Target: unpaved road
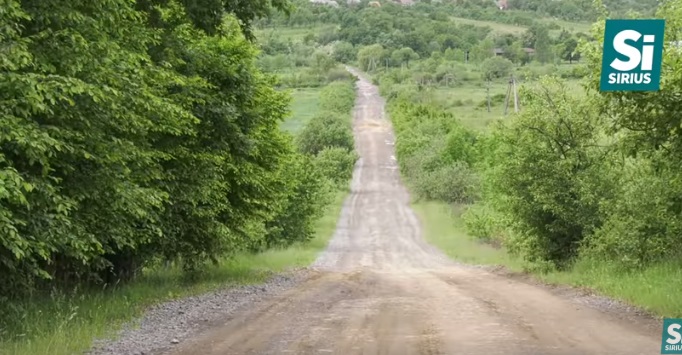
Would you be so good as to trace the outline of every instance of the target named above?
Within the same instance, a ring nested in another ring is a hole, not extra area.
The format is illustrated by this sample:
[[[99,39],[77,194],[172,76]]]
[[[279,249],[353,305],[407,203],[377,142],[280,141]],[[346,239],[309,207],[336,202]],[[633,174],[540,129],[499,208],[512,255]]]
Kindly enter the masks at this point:
[[[557,295],[545,288],[473,268],[455,264],[422,240],[419,221],[409,206],[409,195],[400,182],[394,154],[392,129],[384,114],[384,103],[375,87],[364,77],[358,83],[358,98],[354,121],[356,144],[361,157],[354,172],[351,195],[345,203],[335,235],[328,248],[315,263],[313,276],[296,287],[236,315],[224,323],[179,346],[173,354],[426,354],[551,354],[658,354],[661,334],[612,314],[594,309]]]

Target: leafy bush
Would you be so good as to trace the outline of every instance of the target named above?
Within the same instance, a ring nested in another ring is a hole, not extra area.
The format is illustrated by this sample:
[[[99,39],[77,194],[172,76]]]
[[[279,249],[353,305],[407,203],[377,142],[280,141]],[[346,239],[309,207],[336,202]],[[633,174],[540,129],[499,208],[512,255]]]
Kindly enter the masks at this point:
[[[352,43],[340,41],[342,42],[337,42],[334,46],[333,56],[335,60],[341,63],[349,63],[357,59],[357,50]]]
[[[554,80],[546,80],[541,89],[523,93],[524,110],[505,126],[499,127],[494,134],[494,150],[488,158],[493,160],[487,173],[489,187],[495,197],[494,207],[515,223],[511,225],[514,236],[508,243],[512,251],[521,252],[530,262],[547,263],[557,267],[566,267],[576,257],[583,238],[599,228],[604,221],[598,203],[611,194],[611,172],[601,164],[606,156],[599,143],[602,138],[599,121],[594,110],[567,94],[566,89]]]
[[[327,72],[327,81],[329,82],[340,81],[348,81],[352,80],[352,76],[349,72],[342,68],[335,68]]]
[[[98,1],[9,1],[4,1],[0,17],[3,26],[0,47],[9,49],[0,61],[0,203],[0,295],[1,303],[37,289],[87,282],[110,284],[134,277],[143,266],[160,259],[180,259],[188,269],[244,248],[253,240],[264,237],[266,223],[273,220],[284,197],[276,195],[278,171],[287,164],[293,151],[277,125],[284,116],[290,98],[272,88],[277,83],[258,69],[254,44],[249,39],[253,10],[238,11],[237,18],[229,14],[234,9],[224,2],[209,2],[199,10],[178,2],[149,4],[124,0]],[[288,45],[274,40],[264,47],[279,53]],[[311,216],[306,209],[296,217],[307,222]]]
[[[682,226],[678,223],[682,209],[682,183],[676,166],[671,166],[669,161],[659,161],[643,159],[628,159],[623,169],[619,169],[618,190],[613,199],[605,202],[604,212],[607,216],[603,226],[587,239],[583,253],[586,257],[614,262],[620,266],[628,268],[642,267],[661,261],[682,256],[678,247],[682,241]]]
[[[444,201],[450,203],[473,203],[478,197],[478,188],[479,184],[478,177],[468,166],[466,163],[459,162],[440,166],[430,171],[423,171],[412,178],[412,184],[418,197],[430,200]]]
[[[349,180],[351,179],[355,164],[358,158],[357,152],[340,147],[329,147],[320,151],[316,156],[314,162],[316,169],[320,171],[322,175],[331,181],[339,188],[347,188]]]
[[[484,242],[499,245],[504,245],[504,233],[505,223],[502,215],[491,206],[483,202],[468,207],[462,217],[468,233],[475,238]]]
[[[350,150],[354,150],[354,142],[350,125],[349,119],[338,113],[328,112],[322,112],[311,119],[299,134],[297,138],[297,143],[299,150],[303,153],[311,155],[316,155],[324,149],[330,147],[338,147]]]
[[[355,90],[351,81],[335,81],[324,87],[320,94],[320,99],[319,104],[321,109],[343,114],[346,115],[353,109],[355,101]]]
[[[479,183],[477,175],[469,168],[469,162],[473,155],[473,135],[469,132],[450,114],[426,105],[413,104],[406,100],[396,99],[388,106],[397,135],[396,152],[401,171],[419,198],[438,200],[447,202],[470,203],[477,199],[479,192]]]
[[[264,239],[251,245],[251,250],[261,250],[274,247],[285,247],[297,242],[305,242],[314,237],[314,222],[324,212],[324,208],[331,202],[332,195],[331,190],[332,186],[328,183],[327,172],[318,168],[317,161],[306,155],[295,154],[282,170],[280,177],[281,188],[278,192],[282,197],[279,201],[277,213],[265,226],[267,231]]]
[[[484,79],[488,80],[492,80],[498,78],[508,77],[511,73],[515,65],[508,59],[499,56],[495,56],[484,60],[481,65],[482,70]]]
[[[350,151],[354,151],[354,142],[352,132],[350,114],[355,102],[355,91],[353,87],[353,81],[345,80],[347,81],[336,81],[329,84],[323,88],[320,94],[320,108],[324,111],[312,118],[304,128],[297,138],[297,145],[300,151],[306,154],[313,155],[317,155],[326,148],[338,147]]]

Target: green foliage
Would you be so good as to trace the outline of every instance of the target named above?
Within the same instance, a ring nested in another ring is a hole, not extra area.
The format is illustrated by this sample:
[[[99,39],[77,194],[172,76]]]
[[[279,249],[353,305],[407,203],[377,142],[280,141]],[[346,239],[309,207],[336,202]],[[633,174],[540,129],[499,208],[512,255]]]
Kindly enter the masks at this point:
[[[316,155],[328,147],[339,147],[349,151],[353,151],[354,147],[351,123],[349,116],[355,102],[355,92],[351,81],[336,81],[327,85],[320,93],[319,104],[321,112],[309,121],[297,138],[297,143],[299,150],[303,153],[311,155]]]
[[[354,147],[353,138],[349,119],[345,116],[338,113],[328,111],[324,111],[313,117],[303,129],[297,137],[297,144],[300,151],[305,154],[316,155],[324,149],[328,147],[340,147],[351,151]]]
[[[342,41],[337,43],[334,47],[333,57],[337,61],[341,63],[349,63],[356,60],[358,52],[356,48],[351,43]]]
[[[353,108],[355,103],[355,91],[352,81],[338,81],[329,84],[320,92],[320,105],[321,109],[330,111],[341,114],[348,115]]]
[[[277,83],[256,68],[257,49],[248,39],[250,21],[267,13],[271,7],[285,8],[285,1],[264,1],[200,4],[192,1],[138,2],[115,0],[100,2],[54,0],[44,1],[7,1],[0,13],[0,41],[7,50],[0,60],[0,261],[0,299],[16,298],[37,289],[93,281],[112,283],[134,277],[142,267],[162,259],[180,259],[187,270],[258,243],[278,245],[306,239],[320,199],[317,176],[306,177],[312,162],[303,163],[278,126],[287,113],[288,97],[273,88]]]
[[[508,0],[508,8],[514,10],[531,11],[571,21],[593,21],[597,19],[599,9],[596,9],[591,0],[581,0],[577,1],[563,0],[553,1],[549,2],[540,0]],[[605,8],[613,14],[614,18],[623,17],[628,11],[633,10],[643,12],[648,15],[652,15],[658,5],[658,1],[652,0],[634,1],[636,0],[609,0],[603,2]]]
[[[461,126],[452,115],[425,105],[414,104],[402,98],[395,98],[388,107],[397,134],[396,153],[400,168],[408,183],[420,198],[450,202],[470,203],[477,199],[479,189],[478,176],[470,169],[469,162],[473,155],[473,135]]]
[[[494,199],[494,206],[511,221],[512,236],[507,243],[513,251],[522,253],[528,261],[565,268],[577,256],[582,239],[601,226],[604,218],[599,208],[600,200],[608,198],[612,188],[610,174],[601,163],[607,158],[606,152],[598,146],[602,137],[597,114],[592,108],[567,94],[565,86],[549,79],[538,89],[526,92],[522,95],[523,111],[508,124],[497,129],[491,141],[487,142],[489,154],[485,161],[488,166],[486,185]]]
[[[351,122],[351,112],[355,104],[355,91],[353,85],[354,80],[344,80],[330,83],[321,90],[319,101],[320,109],[324,110],[309,121],[297,137],[298,150],[311,157],[313,164],[312,168],[337,188],[344,189],[352,175],[353,169],[358,156],[355,151]]]
[[[329,147],[321,150],[315,157],[314,163],[317,170],[325,177],[334,183],[338,188],[342,189],[347,188],[348,183],[351,179],[355,163],[359,157],[354,150],[349,150],[343,147]]]
[[[331,201],[333,196],[325,171],[317,167],[317,162],[307,155],[295,155],[282,170],[280,178],[282,186],[278,192],[281,196],[280,203],[278,210],[273,219],[266,224],[267,233],[259,249],[289,246],[297,242],[306,242],[314,237],[314,223],[324,212],[326,207]]]
[[[591,235],[583,251],[584,255],[595,260],[606,260],[628,268],[637,267],[641,268],[659,262],[679,258],[680,254],[678,247],[681,241],[682,231],[678,222],[682,211],[682,203],[680,196],[682,186],[679,174],[679,168],[671,166],[670,161],[653,161],[629,158],[620,171],[619,183],[615,197],[604,204],[604,212],[607,216],[604,226]]]
[[[391,55],[391,60],[394,65],[399,66],[404,64],[409,67],[409,62],[419,59],[419,55],[411,49],[413,48],[406,47],[394,50]]]
[[[504,222],[503,217],[495,208],[483,202],[469,206],[462,216],[468,234],[477,239],[483,242],[500,245],[504,245],[505,239],[505,231],[504,230],[506,226]]]
[[[513,63],[508,59],[502,57],[496,56],[485,60],[481,63],[481,67],[483,74],[484,79],[488,80],[492,80],[509,76],[513,69]]]

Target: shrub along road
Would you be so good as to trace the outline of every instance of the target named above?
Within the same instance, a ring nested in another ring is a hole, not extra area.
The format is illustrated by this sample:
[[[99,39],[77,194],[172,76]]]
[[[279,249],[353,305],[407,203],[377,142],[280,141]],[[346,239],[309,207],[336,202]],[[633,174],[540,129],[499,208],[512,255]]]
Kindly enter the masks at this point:
[[[423,241],[419,222],[409,205],[409,195],[401,183],[394,154],[392,129],[384,113],[384,101],[369,80],[360,73],[354,72],[359,78],[357,103],[353,125],[357,148],[361,158],[355,168],[351,194],[344,206],[334,238],[313,266],[315,270],[310,277],[299,285],[237,314],[220,326],[215,327],[175,349],[175,354],[278,354],[285,353],[310,354],[327,353],[350,354],[634,354],[656,354],[660,345],[660,331],[653,321],[631,315],[600,310],[598,306],[554,293],[547,288],[495,274],[479,268],[457,264]]]

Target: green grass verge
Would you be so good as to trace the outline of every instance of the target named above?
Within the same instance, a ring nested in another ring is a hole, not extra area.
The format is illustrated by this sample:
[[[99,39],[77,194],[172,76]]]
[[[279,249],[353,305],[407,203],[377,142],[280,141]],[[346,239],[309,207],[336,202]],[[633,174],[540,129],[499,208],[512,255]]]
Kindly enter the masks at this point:
[[[16,324],[23,329],[0,330],[0,354],[27,355],[69,355],[83,352],[91,346],[93,339],[111,335],[126,322],[140,315],[148,306],[176,298],[231,286],[263,282],[274,273],[293,268],[306,266],[313,262],[333,234],[346,192],[339,192],[321,219],[316,222],[316,236],[312,241],[285,249],[267,251],[261,254],[241,254],[225,261],[216,267],[209,268],[193,282],[186,281],[178,268],[151,270],[135,281],[113,290],[103,291],[77,291],[69,295],[56,295],[40,300],[27,300],[23,319]],[[7,334],[18,334],[10,339]]]
[[[635,306],[662,317],[682,317],[682,299],[677,295],[682,287],[682,264],[675,262],[662,263],[641,270],[626,272],[609,263],[589,260],[579,260],[570,271],[531,274],[537,279],[548,284],[565,285],[590,289],[600,294]],[[458,210],[446,204],[437,202],[419,202],[412,206],[422,222],[425,238],[428,242],[437,247],[454,260],[477,265],[502,265],[513,271],[520,272],[524,270],[522,261],[509,255],[504,249],[499,249],[477,241],[468,235]]]
[[[292,95],[291,113],[289,118],[280,125],[282,129],[296,135],[318,111],[319,113],[319,96],[322,88],[306,88],[304,89],[293,89],[291,93]]]
[[[555,272],[544,275],[537,275],[539,279],[552,284],[564,284],[591,289],[601,294],[638,307],[660,317],[670,317],[677,318],[682,317],[682,300],[679,296],[679,291],[682,287],[682,263],[672,261],[650,266],[641,270],[626,272],[612,264],[601,261],[581,260],[568,272]]]
[[[504,265],[516,270],[521,270],[521,264],[513,258],[504,250],[478,241],[467,235],[464,224],[460,216],[461,211],[445,203],[429,201],[414,203],[412,207],[422,223],[424,237],[428,242],[441,250],[452,259],[466,263],[478,265]]]

